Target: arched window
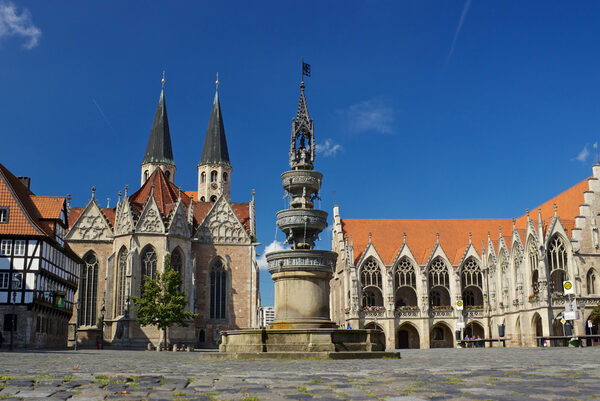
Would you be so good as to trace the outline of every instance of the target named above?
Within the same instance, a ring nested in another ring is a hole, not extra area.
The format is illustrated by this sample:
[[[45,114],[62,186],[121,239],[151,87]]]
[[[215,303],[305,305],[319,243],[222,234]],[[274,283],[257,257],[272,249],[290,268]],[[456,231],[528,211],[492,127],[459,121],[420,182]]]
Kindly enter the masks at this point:
[[[360,272],[360,276],[362,299],[362,307],[379,306],[383,306],[382,287],[382,276],[380,268],[377,262],[373,258],[369,258],[362,267]]]
[[[567,270],[567,254],[566,249],[562,241],[558,235],[555,235],[551,240],[548,248],[547,255],[550,273],[550,290],[553,292],[563,293],[563,281],[565,281],[567,277],[566,268]]]
[[[149,176],[149,172],[150,171],[146,170],[144,172],[144,182],[147,181],[147,180]]]
[[[587,274],[586,278],[587,288],[587,293],[588,295],[592,295],[597,294],[597,283],[596,273],[594,269],[590,269]]]
[[[463,301],[466,306],[483,306],[483,291],[482,293],[483,284],[481,268],[475,259],[471,257],[472,258],[467,259],[463,265],[461,271],[461,285]]]
[[[97,307],[97,292],[98,270],[98,261],[94,252],[88,252],[83,259],[85,263],[82,267],[81,272],[79,286],[81,304],[78,315],[78,324],[81,326],[95,326],[97,323],[96,319]]]
[[[169,170],[168,169],[165,173],[167,179],[170,180],[170,176],[171,174]]]
[[[180,286],[179,290],[182,291],[183,285],[183,281],[184,277],[183,272],[183,258],[181,250],[177,248],[172,252],[171,259],[171,263],[173,270],[174,270],[179,273],[182,285]]]
[[[203,172],[201,174],[201,183],[205,183],[206,181],[206,174],[207,173]]]
[[[211,171],[211,182],[216,182],[217,180],[218,174],[216,170],[212,170],[214,171]]]
[[[120,251],[118,255],[117,262],[117,269],[116,296],[116,309],[115,311],[117,316],[125,315],[126,305],[126,285],[127,263],[127,250],[124,246]]]
[[[210,319],[226,319],[226,293],[227,277],[224,265],[221,259],[217,257],[210,267]]]
[[[152,246],[147,246],[142,252],[141,256],[142,268],[142,278],[147,277],[152,279],[156,279],[157,256],[155,251]]]
[[[528,256],[529,266],[531,277],[531,294],[538,294],[539,290],[539,272],[538,270],[539,260],[537,248],[535,242],[531,240],[528,245]]]
[[[438,257],[431,264],[429,268],[428,278],[429,282],[429,289],[437,286],[441,286],[449,288],[449,278],[448,271],[445,264],[442,259]]]
[[[228,178],[228,174],[229,173],[225,172],[223,174],[223,181],[226,182],[227,182]]]
[[[395,289],[399,288],[403,286],[408,286],[416,289],[416,277],[413,265],[407,257],[403,257],[396,266],[394,278],[395,278]]]

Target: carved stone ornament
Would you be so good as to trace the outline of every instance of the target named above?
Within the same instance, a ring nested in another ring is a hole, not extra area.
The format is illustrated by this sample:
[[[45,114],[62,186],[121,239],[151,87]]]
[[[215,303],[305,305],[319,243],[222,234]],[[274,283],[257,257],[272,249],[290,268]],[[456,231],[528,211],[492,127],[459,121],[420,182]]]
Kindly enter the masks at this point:
[[[220,197],[199,227],[195,235],[196,239],[203,243],[216,244],[250,244],[250,238],[245,228],[239,220],[228,201],[224,197]]]
[[[117,222],[115,232],[117,234],[126,234],[131,232],[133,227],[133,220],[129,204],[127,199],[125,199],[121,208]]]
[[[191,234],[189,228],[183,204],[182,202],[179,202],[176,208],[171,221],[169,228],[169,234],[182,237],[189,238]]]
[[[79,217],[67,236],[67,240],[73,240],[108,241],[112,239],[112,231],[101,211],[95,202],[91,201],[86,208],[80,217]]]
[[[159,210],[153,197],[147,203],[141,215],[136,228],[136,232],[149,233],[164,233],[165,230]]]

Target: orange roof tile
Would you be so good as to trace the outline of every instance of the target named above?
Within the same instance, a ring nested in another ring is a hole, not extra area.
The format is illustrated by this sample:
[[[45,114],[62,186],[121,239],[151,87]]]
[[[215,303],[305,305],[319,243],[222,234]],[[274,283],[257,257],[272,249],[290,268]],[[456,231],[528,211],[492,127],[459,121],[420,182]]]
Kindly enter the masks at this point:
[[[59,219],[62,210],[65,203],[65,197],[49,196],[42,196],[32,195],[31,197],[39,213],[41,218],[46,219]]]

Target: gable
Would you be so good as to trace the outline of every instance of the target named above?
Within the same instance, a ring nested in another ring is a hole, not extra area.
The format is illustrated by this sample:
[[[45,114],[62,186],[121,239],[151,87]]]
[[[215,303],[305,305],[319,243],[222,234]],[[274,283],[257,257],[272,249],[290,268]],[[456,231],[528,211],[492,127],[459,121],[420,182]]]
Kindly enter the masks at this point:
[[[37,236],[45,234],[39,226],[34,222],[35,216],[30,216],[22,203],[4,175],[0,173],[0,207],[9,207],[9,213],[8,223],[0,224],[0,234],[36,235]],[[34,208],[33,203],[29,207]]]
[[[244,226],[240,221],[233,209],[231,205],[222,195],[215,203],[196,231],[194,238],[203,243],[218,244],[250,244],[250,238]]]
[[[122,201],[115,227],[115,235],[127,234],[131,232],[133,228],[133,219],[129,202],[128,198],[126,198]]]
[[[188,221],[186,217],[185,209],[183,204],[180,200],[176,207],[171,220],[169,227],[169,234],[172,235],[187,238],[191,237]]]
[[[145,206],[141,214],[136,227],[136,232],[141,233],[165,233],[165,227],[159,210],[155,200],[153,196],[151,196]]]
[[[85,209],[73,225],[66,237],[67,240],[80,240],[103,241],[108,241],[112,240],[112,231],[106,219],[97,205],[95,200],[91,200]]]

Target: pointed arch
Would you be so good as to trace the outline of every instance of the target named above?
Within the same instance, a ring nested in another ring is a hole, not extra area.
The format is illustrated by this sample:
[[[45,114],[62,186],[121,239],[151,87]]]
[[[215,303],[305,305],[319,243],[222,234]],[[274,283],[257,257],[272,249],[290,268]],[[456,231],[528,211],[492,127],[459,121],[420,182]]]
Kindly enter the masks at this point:
[[[447,323],[443,322],[438,322],[431,328],[430,335],[430,348],[453,348],[453,341],[452,332],[450,328]]]
[[[79,286],[79,297],[81,304],[78,313],[78,324],[81,326],[97,326],[97,297],[98,275],[99,262],[96,253],[93,251],[89,251],[84,255],[83,259],[85,263],[81,266]]]
[[[428,268],[428,284],[430,303],[431,307],[448,306],[452,303],[450,301],[449,284],[449,278],[448,267],[441,257],[435,257],[430,264]]]
[[[547,253],[547,257],[550,274],[550,292],[563,293],[563,281],[568,280],[567,266],[568,268],[568,253],[563,238],[557,233],[552,236],[549,242]]]
[[[479,264],[474,257],[469,257],[463,264],[460,271],[462,300],[466,306],[477,307],[483,307],[483,275]]]
[[[184,285],[184,265],[185,267],[184,260],[184,256],[183,252],[179,246],[172,251],[171,256],[171,265],[174,270],[179,273],[181,281],[180,291],[183,291]]]
[[[417,306],[416,283],[416,276],[414,264],[410,261],[408,257],[404,256],[396,263],[393,272],[394,282],[395,304],[396,308],[403,306]]]
[[[141,259],[142,277],[147,277],[151,279],[156,279],[157,263],[157,257],[156,252],[153,246],[148,245],[144,247],[141,253]]]
[[[528,265],[530,276],[530,284],[531,294],[538,294],[539,290],[539,256],[537,248],[537,243],[534,238],[530,236],[527,242],[527,257]]]
[[[210,319],[222,320],[226,318],[227,271],[226,270],[225,263],[222,258],[217,256],[211,261],[209,269],[210,291],[210,308],[209,313]]]
[[[418,328],[410,322],[403,322],[398,328],[396,334],[396,348],[401,349],[416,348],[416,349],[420,348],[420,336]]]
[[[594,268],[590,268],[592,269],[589,269],[586,275],[586,280],[587,294],[590,295],[594,295],[598,294],[598,283],[597,274]]]
[[[361,289],[361,299],[363,307],[378,306],[383,306],[382,281],[382,277],[381,268],[378,262],[373,257],[369,257],[362,265],[359,273]]]
[[[127,248],[123,246],[118,253],[117,262],[116,287],[115,296],[116,294],[115,305],[115,316],[121,316],[125,314],[126,306],[126,286],[127,266],[128,252]]]

